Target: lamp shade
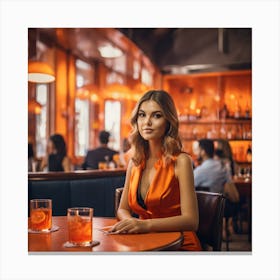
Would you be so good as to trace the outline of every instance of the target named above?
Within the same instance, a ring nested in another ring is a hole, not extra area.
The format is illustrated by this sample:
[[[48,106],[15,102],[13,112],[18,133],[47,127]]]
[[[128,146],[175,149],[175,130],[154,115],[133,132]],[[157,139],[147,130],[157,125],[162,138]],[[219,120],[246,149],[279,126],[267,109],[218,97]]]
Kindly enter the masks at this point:
[[[55,79],[55,75],[53,70],[47,63],[38,61],[29,61],[28,66],[28,81],[35,83],[49,83],[54,81]]]

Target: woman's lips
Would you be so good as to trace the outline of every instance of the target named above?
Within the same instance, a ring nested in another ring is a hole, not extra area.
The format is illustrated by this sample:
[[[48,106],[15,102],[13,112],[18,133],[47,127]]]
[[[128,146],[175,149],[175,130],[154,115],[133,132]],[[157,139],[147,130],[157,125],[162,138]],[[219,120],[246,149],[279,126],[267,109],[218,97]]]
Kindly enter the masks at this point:
[[[145,133],[152,133],[153,131],[153,129],[143,129],[142,131]]]

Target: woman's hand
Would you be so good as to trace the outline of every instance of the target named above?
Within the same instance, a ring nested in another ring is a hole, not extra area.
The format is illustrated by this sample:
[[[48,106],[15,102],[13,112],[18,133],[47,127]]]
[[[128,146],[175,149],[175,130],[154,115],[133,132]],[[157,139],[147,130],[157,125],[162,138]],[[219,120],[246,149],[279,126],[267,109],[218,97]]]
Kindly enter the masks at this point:
[[[146,233],[150,231],[149,228],[149,220],[142,220],[134,218],[128,218],[130,219],[126,219],[122,220],[114,225],[112,229],[108,232],[122,233],[130,233],[128,234],[135,233]]]

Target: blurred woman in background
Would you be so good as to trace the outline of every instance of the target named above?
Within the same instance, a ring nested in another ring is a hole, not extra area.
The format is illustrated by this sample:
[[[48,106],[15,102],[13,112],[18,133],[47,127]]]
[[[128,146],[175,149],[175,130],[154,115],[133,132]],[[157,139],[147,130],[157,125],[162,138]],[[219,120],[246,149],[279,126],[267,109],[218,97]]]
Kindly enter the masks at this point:
[[[231,182],[226,184],[224,187],[224,192],[227,198],[225,206],[225,211],[223,225],[223,238],[225,241],[227,239],[231,240],[231,235],[235,233],[234,227],[237,229],[236,221],[238,212],[239,193],[233,181],[233,177],[235,174],[235,170],[236,170],[232,152],[230,145],[228,141],[224,139],[218,139],[216,141],[215,158],[221,161],[223,166],[228,170],[228,172],[231,176]],[[228,222],[226,224],[225,218],[228,218]]]
[[[232,150],[228,141],[224,139],[218,139],[214,142],[216,142],[216,146],[215,153],[223,163],[226,168],[227,168],[232,177],[235,175],[236,171],[236,164],[233,158],[233,155]]]
[[[66,145],[63,136],[59,134],[53,134],[55,135],[51,135],[48,141],[47,148],[47,155],[42,161],[41,166],[41,170],[52,171],[71,171],[71,164],[70,160],[67,156],[66,151]]]

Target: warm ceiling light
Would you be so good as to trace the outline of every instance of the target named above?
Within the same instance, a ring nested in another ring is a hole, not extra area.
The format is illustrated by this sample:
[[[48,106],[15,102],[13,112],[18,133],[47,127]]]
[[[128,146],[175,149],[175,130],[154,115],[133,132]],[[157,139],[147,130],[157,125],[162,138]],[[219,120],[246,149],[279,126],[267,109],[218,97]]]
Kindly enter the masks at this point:
[[[112,84],[107,85],[105,89],[104,88],[104,93],[106,97],[117,99],[124,99],[132,94],[129,88],[125,85],[123,85],[118,83],[114,83]]]
[[[98,101],[99,97],[98,98],[99,92],[99,91],[98,87],[93,84],[90,84],[86,85],[77,89],[76,94],[76,96],[80,99],[87,99],[89,98],[94,102]]]
[[[134,89],[133,87],[134,92],[138,93],[143,94],[148,91],[152,89],[152,87],[142,83],[137,83],[134,87]]]
[[[42,109],[42,105],[40,103],[33,99],[32,99],[28,101],[28,112],[38,114],[40,114]]]
[[[49,83],[54,81],[55,79],[55,75],[53,70],[47,63],[38,61],[29,61],[28,66],[28,80],[29,82],[38,83]]]
[[[102,57],[107,58],[114,58],[119,57],[123,55],[123,52],[118,48],[114,47],[111,45],[105,45],[98,47],[98,49]]]

